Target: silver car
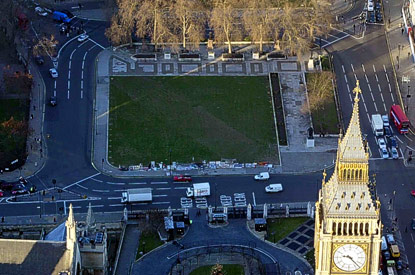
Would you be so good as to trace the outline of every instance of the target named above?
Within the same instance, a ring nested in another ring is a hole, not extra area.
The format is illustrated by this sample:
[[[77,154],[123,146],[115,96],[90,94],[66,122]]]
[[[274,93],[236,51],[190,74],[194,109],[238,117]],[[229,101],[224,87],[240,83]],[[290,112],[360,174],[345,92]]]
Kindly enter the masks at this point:
[[[391,154],[393,159],[398,159],[399,157],[398,151],[397,151],[396,147],[391,147]]]
[[[381,148],[381,154],[383,159],[387,159],[389,158],[389,154],[387,149],[385,148]]]

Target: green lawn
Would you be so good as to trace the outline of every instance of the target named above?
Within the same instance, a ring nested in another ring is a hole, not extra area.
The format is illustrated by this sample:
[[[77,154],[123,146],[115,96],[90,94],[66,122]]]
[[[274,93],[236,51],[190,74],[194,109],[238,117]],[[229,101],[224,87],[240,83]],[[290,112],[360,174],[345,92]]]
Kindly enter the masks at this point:
[[[4,169],[5,167],[9,167],[10,162],[18,158],[21,159],[25,158],[26,152],[27,124],[20,122],[27,121],[27,119],[29,100],[9,99],[1,99],[0,102],[0,168]],[[1,124],[9,120],[13,117],[16,127],[6,128]]]
[[[157,233],[158,232],[143,232],[140,236],[139,241],[139,245],[138,250],[136,255],[136,259],[139,259],[141,256],[140,252],[142,251],[143,255],[148,252],[162,245],[163,243],[160,239]]]
[[[168,163],[174,161],[185,163],[207,160],[235,159],[239,162],[268,161],[278,163],[277,143],[269,93],[268,77],[112,77],[110,84],[110,107],[109,160],[114,165],[135,165],[141,163],[146,165],[151,161]]]
[[[295,217],[293,218],[280,218],[268,219],[267,224],[267,240],[276,243],[288,235],[305,222],[310,219],[307,217]],[[275,234],[275,236],[272,235],[273,231]]]
[[[244,275],[244,269],[242,265],[232,264],[224,264],[223,267],[223,274],[228,275]],[[203,266],[194,270],[189,274],[192,275],[209,275],[211,274],[211,270],[213,266]]]
[[[337,134],[339,133],[337,112],[335,102],[334,94],[330,99],[326,101],[323,108],[317,111],[311,111],[312,118],[314,131],[317,134],[321,133],[330,134]],[[311,80],[315,75],[314,73],[309,73],[305,76],[307,77],[307,82]]]

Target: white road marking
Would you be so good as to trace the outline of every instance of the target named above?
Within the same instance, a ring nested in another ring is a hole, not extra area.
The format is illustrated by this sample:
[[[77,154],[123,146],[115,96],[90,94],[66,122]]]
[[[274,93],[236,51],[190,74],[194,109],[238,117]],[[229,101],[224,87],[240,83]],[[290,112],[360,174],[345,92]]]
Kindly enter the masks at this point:
[[[366,112],[368,112],[367,108],[365,103],[364,102],[364,107]]]
[[[117,182],[106,182],[107,184],[114,185],[124,185],[127,183]]]
[[[168,184],[168,182],[151,182],[151,184]]]
[[[111,200],[115,200],[123,198],[121,197],[109,197],[106,199]]]
[[[122,204],[111,204],[108,206],[113,207],[120,207],[121,206],[122,207],[126,205]]]
[[[81,79],[85,78],[84,77],[83,75],[84,73],[83,69],[82,67],[81,75]]]
[[[372,92],[372,91],[371,87],[369,83],[367,83],[368,85],[369,91]]]
[[[72,206],[73,209],[79,209],[83,207],[80,206]],[[69,209],[69,205],[68,207],[65,208]],[[38,207],[39,209],[39,206]]]
[[[123,189],[119,189],[115,190],[112,191],[116,192],[124,192],[127,190]]]
[[[63,188],[64,190],[71,187],[72,186],[80,183],[87,180],[92,178],[96,176],[101,174],[102,173],[97,173],[95,174],[80,180],[67,186]]]
[[[256,206],[256,203],[255,194],[256,193],[252,192],[253,200],[253,206]]]
[[[412,141],[412,139],[408,137],[410,136],[406,135],[405,136],[408,140]]]
[[[404,143],[403,142],[398,136],[395,136],[398,141],[400,141],[400,143]]]
[[[357,81],[358,80],[356,74],[354,74],[355,80]]]
[[[352,63],[351,66],[353,73],[354,71],[354,67]]]
[[[104,205],[91,205],[92,208],[97,208],[104,207]]]
[[[386,113],[387,111],[387,109],[385,103],[383,103],[384,109]]]
[[[375,76],[377,83],[378,81],[378,77],[376,73]]]
[[[167,188],[157,188],[154,190],[171,190],[171,188],[169,187],[165,187]]]
[[[134,185],[144,185],[148,183],[144,182],[131,182],[133,183],[129,183],[127,184]]]
[[[391,97],[394,104],[395,102],[394,97],[392,92],[391,95]]]
[[[351,102],[353,101],[350,93],[349,94],[349,98]]]
[[[381,95],[382,102],[384,102],[383,94],[381,92],[380,96]]]
[[[57,83],[55,79],[54,81],[54,89],[56,89],[56,84],[57,86],[56,82]]]
[[[174,187],[175,190],[184,190],[188,188],[189,187]]]
[[[368,119],[369,123],[371,121],[370,118],[369,114],[367,113],[366,112]]]
[[[343,73],[345,73],[345,70],[343,65],[341,65],[342,67]]]
[[[363,72],[365,72],[365,68],[363,63],[362,66]]]
[[[69,69],[71,66],[71,59],[69,62]]]
[[[351,93],[350,88],[348,83],[346,84],[349,94]]]
[[[374,106],[377,113],[378,112],[378,108],[377,107],[376,102],[374,102]]]
[[[153,197],[156,197],[154,198],[159,197],[167,197],[167,195],[153,195]]]
[[[389,78],[387,73],[385,74],[387,81],[388,82],[389,82]]]
[[[108,190],[104,190],[92,189],[93,192],[103,192],[106,193],[111,191]]]
[[[104,182],[102,180],[98,180],[98,179],[91,178],[91,180],[98,182]]]
[[[387,72],[386,69],[385,65],[383,65],[384,70],[385,74]]]
[[[365,103],[364,97],[363,96],[361,97],[363,102]]]
[[[170,202],[154,202],[151,204],[170,204]]]
[[[369,83],[367,75],[365,73],[365,78],[368,83]]]
[[[381,92],[381,88],[379,82],[378,85],[379,92]]]
[[[372,67],[373,65],[373,69],[376,74],[376,72],[375,65],[373,63]]]
[[[87,190],[88,188],[78,184],[75,185],[79,187]]]
[[[347,76],[345,75],[344,74],[345,82],[348,83]]]
[[[400,151],[402,156],[404,156],[401,148],[399,148]]]
[[[90,37],[89,40],[96,44],[98,46],[102,48],[103,49],[105,49],[105,47],[104,47],[92,39]]]

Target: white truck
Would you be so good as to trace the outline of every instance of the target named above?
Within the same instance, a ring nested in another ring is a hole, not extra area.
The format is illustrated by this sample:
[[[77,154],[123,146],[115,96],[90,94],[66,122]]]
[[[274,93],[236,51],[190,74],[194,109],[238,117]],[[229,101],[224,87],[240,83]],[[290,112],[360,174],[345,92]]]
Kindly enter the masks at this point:
[[[383,136],[384,134],[383,122],[382,118],[380,114],[373,114],[372,117],[372,121],[371,126],[372,124],[372,129],[374,133],[375,136]]]
[[[121,203],[130,203],[145,202],[152,201],[152,189],[150,188],[139,188],[135,189],[129,189],[123,192],[122,193]]]
[[[210,195],[210,186],[209,182],[204,182],[206,183],[197,183],[193,184],[193,187],[191,187],[187,188],[186,193],[187,197],[205,197]]]

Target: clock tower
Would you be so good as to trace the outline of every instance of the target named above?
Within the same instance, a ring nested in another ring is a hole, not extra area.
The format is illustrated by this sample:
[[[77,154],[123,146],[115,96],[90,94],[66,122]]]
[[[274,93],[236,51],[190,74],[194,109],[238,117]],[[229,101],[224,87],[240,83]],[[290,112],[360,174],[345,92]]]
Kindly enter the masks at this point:
[[[340,135],[334,172],[330,179],[326,182],[326,172],[323,173],[322,188],[319,192],[319,197],[316,204],[315,235],[314,239],[316,275],[343,274],[364,274],[377,275],[379,268],[380,247],[382,226],[380,214],[380,204],[375,191],[375,182],[369,179],[368,153],[363,142],[360,126],[359,113],[359,96],[361,92],[358,80],[354,91],[355,95],[353,111],[349,126],[344,136]]]

